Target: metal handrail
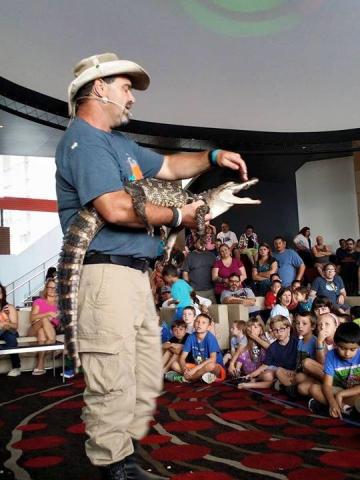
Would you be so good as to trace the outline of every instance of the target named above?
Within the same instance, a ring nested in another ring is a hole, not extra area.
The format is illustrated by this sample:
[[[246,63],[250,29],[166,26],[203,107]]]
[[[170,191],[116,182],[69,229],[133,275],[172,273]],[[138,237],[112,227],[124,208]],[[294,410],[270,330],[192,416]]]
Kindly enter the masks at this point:
[[[57,262],[58,254],[51,257],[45,261],[39,264],[28,272],[22,275],[16,280],[12,282],[6,286],[8,299],[11,295],[13,305],[20,303],[24,304],[28,299],[32,297],[34,293],[38,292],[41,287],[37,287],[31,291],[31,282],[35,279],[43,275],[43,280],[45,280],[46,272],[49,267],[55,266]],[[26,286],[28,286],[26,289],[26,294],[23,294],[21,300],[16,302],[16,293],[21,291],[19,290]],[[26,280],[17,285],[17,282],[28,276],[27,280]],[[33,272],[40,268],[40,270],[28,278]]]
[[[38,268],[47,264],[53,260],[58,258],[58,254],[56,254],[54,255],[45,261],[32,268],[30,271],[20,276],[17,280],[10,283],[7,287],[8,287],[13,284],[15,284],[16,281],[18,281],[24,277],[26,277],[29,273]],[[55,262],[50,265],[52,266],[56,265],[55,264]],[[10,292],[11,294],[11,291]]]

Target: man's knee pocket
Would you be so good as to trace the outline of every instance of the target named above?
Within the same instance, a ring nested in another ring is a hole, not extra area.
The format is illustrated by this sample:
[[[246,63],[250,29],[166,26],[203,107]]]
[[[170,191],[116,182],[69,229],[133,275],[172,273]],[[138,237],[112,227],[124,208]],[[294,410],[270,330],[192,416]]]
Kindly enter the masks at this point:
[[[135,370],[133,364],[128,362],[121,353],[114,354],[94,352],[88,353],[81,353],[81,360],[88,389],[94,394],[98,394],[102,395],[117,392],[125,391],[135,384]]]

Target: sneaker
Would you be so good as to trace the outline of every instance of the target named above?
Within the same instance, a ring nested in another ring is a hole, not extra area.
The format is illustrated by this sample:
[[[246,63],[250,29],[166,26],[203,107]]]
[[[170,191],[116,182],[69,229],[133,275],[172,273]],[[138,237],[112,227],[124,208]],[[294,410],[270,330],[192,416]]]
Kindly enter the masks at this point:
[[[165,380],[172,382],[179,382],[183,383],[185,380],[183,375],[177,372],[173,371],[169,371],[164,375]]]
[[[16,377],[20,375],[21,375],[21,371],[20,368],[14,368],[8,372],[7,376],[12,377]]]
[[[205,383],[209,384],[213,383],[217,379],[216,375],[210,372],[207,372],[203,374],[201,378]]]
[[[64,373],[61,373],[60,376],[62,376],[67,379],[70,379],[74,377],[75,375],[75,373],[73,369],[65,369]]]
[[[328,416],[329,412],[327,406],[326,406],[319,402],[316,399],[312,398],[311,397],[308,403],[308,408],[311,412],[315,414],[324,416]]]

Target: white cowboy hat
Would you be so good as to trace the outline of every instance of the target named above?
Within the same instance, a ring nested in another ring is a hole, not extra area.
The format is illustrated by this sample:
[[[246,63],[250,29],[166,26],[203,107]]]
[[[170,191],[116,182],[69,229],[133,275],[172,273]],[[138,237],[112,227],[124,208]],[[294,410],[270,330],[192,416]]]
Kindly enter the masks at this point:
[[[89,82],[99,78],[115,75],[126,75],[131,79],[133,88],[140,90],[145,90],[149,86],[150,78],[147,72],[140,66],[132,61],[124,60],[120,60],[116,54],[112,53],[104,53],[82,59],[74,68],[74,73],[75,77],[68,87],[68,104],[70,117],[75,115],[75,97],[80,88]]]

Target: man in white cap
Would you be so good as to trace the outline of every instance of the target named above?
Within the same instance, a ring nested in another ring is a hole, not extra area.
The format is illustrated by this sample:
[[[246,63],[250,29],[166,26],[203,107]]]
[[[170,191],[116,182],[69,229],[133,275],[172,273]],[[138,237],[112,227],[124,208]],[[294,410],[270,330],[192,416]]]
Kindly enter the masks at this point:
[[[159,478],[140,469],[134,459],[134,443],[145,435],[155,407],[155,401],[162,388],[161,356],[159,330],[147,270],[148,260],[156,257],[160,238],[148,236],[141,220],[135,214],[130,196],[124,191],[124,183],[147,177],[169,180],[176,180],[193,177],[215,166],[225,167],[238,170],[241,178],[247,180],[246,166],[239,154],[220,150],[164,156],[140,147],[122,134],[111,130],[128,121],[131,108],[135,101],[132,89],[146,90],[151,80],[145,70],[134,62],[119,59],[115,54],[106,53],[83,59],[74,69],[75,78],[69,86],[68,95],[70,115],[74,118],[59,144],[56,153],[56,179],[59,213],[62,227],[64,231],[79,209],[86,205],[92,205],[107,223],[91,243],[84,262],[79,293],[78,344],[86,385],[84,396],[86,406],[83,413],[87,432],[86,452],[92,463],[100,467],[104,478],[113,480]],[[195,227],[195,210],[202,202],[196,202],[177,209],[146,204],[146,213],[150,224]]]

